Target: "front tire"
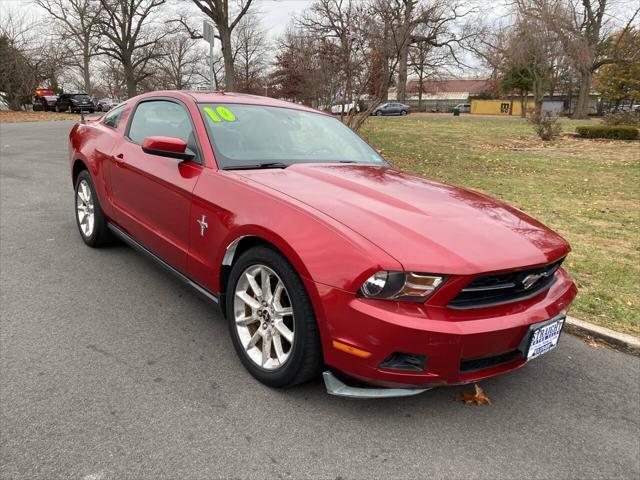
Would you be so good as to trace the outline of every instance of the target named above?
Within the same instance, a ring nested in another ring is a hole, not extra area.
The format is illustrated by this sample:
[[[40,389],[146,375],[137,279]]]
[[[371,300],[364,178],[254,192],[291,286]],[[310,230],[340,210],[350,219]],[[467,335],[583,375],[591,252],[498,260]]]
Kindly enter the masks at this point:
[[[76,222],[81,236],[86,245],[93,247],[99,247],[109,245],[113,239],[112,235],[107,226],[107,222],[102,212],[92,179],[88,171],[84,170],[80,172],[76,181],[75,192]]]
[[[320,339],[313,307],[302,282],[294,268],[279,252],[267,247],[259,246],[244,252],[233,265],[226,290],[226,309],[230,333],[234,347],[244,366],[257,380],[271,387],[287,387],[307,381],[318,375],[322,364]]]
[[[381,116],[383,115],[382,111],[378,111],[374,114],[377,116]]]

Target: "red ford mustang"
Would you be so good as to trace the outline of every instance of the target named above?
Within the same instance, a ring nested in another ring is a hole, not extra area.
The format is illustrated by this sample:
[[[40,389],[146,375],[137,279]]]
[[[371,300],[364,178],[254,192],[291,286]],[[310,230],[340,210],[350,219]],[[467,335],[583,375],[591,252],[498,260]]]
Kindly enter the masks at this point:
[[[478,193],[401,173],[337,119],[303,106],[261,97],[227,93],[157,92],[133,98],[96,120],[76,124],[70,133],[70,158],[78,226],[85,244],[97,248],[117,237],[146,254],[213,301],[218,302],[227,319],[233,344],[245,368],[262,383],[279,388],[312,379],[324,368],[324,379],[330,394],[365,397],[410,395],[436,385],[472,382],[512,370],[556,346],[568,307],[577,292],[574,284],[560,265],[570,249],[565,240],[521,211]]]

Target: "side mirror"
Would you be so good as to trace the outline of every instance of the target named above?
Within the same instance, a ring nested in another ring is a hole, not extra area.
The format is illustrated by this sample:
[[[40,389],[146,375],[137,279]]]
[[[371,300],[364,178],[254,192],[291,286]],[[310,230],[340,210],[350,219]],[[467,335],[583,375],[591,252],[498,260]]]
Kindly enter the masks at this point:
[[[193,152],[187,148],[186,142],[182,139],[173,137],[154,136],[152,137],[146,137],[143,142],[142,149],[145,153],[183,160],[191,160],[196,156]]]

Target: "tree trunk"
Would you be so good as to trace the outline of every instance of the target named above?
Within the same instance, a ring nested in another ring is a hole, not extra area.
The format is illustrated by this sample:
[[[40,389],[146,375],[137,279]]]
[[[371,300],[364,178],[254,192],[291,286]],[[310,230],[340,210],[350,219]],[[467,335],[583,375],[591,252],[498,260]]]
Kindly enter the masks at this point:
[[[587,118],[588,112],[589,95],[591,87],[592,75],[591,71],[582,71],[580,77],[578,96],[574,112],[571,118],[580,119]]]
[[[137,96],[137,84],[134,69],[130,58],[126,58],[122,63],[123,70],[126,88],[127,90],[127,97],[130,98]]]
[[[83,39],[82,64],[82,73],[85,92],[87,95],[91,96],[92,92],[92,88],[90,76],[90,67],[91,53],[90,48],[91,38],[89,33],[85,34]]]
[[[83,56],[83,66],[82,70],[83,78],[85,93],[90,96],[92,93],[92,87],[90,77],[90,59],[89,55],[85,53]]]
[[[521,110],[520,113],[520,118],[526,118],[526,110],[527,96],[528,92],[523,92],[520,97]]]
[[[406,44],[401,47],[399,52],[398,69],[398,76],[397,95],[396,100],[400,103],[405,103],[406,99],[407,74],[408,54],[409,50],[409,46]]]
[[[230,29],[218,26],[221,42],[222,51],[224,63],[225,83],[225,91],[235,91],[235,84],[234,67],[231,43],[231,34]]]

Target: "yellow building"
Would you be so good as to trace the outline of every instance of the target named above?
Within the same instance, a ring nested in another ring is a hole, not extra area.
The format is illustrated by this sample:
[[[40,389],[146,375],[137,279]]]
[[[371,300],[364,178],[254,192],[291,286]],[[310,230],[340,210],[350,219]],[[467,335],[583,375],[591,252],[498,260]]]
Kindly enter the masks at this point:
[[[520,116],[521,112],[521,104],[519,98],[516,98],[512,101],[508,99],[488,100],[482,100],[472,99],[471,104],[470,113],[473,114],[496,115],[505,115]],[[533,101],[528,101],[525,107],[528,110],[533,108]]]

